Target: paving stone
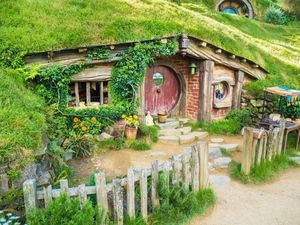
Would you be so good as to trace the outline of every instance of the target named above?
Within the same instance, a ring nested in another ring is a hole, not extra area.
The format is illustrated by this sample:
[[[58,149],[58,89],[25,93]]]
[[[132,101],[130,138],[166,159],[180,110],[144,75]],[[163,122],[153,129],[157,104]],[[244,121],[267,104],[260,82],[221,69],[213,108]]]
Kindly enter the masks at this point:
[[[208,154],[208,158],[210,159],[214,158],[218,158],[222,156],[222,152],[221,152],[220,148],[216,147],[217,148],[209,148]]]
[[[192,142],[195,140],[195,136],[191,133],[191,134],[184,135],[180,135],[179,138],[179,140],[180,144],[184,144]]]
[[[110,135],[105,132],[102,132],[101,134],[97,136],[97,140],[100,141],[108,140],[113,139],[113,136]]]
[[[300,163],[300,156],[292,156],[294,157],[290,157],[288,158],[298,163],[299,165]]]
[[[213,163],[209,162],[208,163],[208,167],[209,171],[214,171],[216,169],[213,167]]]
[[[162,129],[164,130],[159,130],[158,132],[158,136],[178,136],[182,134],[182,133],[180,129]]]
[[[179,137],[177,136],[161,136],[157,139],[159,139],[160,143],[173,144],[179,144]]]
[[[166,155],[166,153],[162,152],[152,152],[150,155],[154,157]]]
[[[192,147],[184,147],[182,150],[187,153],[192,153]]]
[[[196,140],[198,140],[204,138],[208,136],[208,132],[192,132],[191,135],[193,135]]]
[[[179,121],[178,121],[174,119],[167,119],[165,123],[157,123],[159,122],[155,123],[161,128],[159,129],[175,129],[179,127]]]
[[[239,144],[223,144],[220,146],[223,150],[224,149],[228,152],[237,150],[239,146]]]
[[[177,130],[181,132],[182,135],[185,135],[190,133],[192,129],[191,127],[185,127],[177,129]]]
[[[50,184],[51,176],[51,174],[47,171],[44,172],[38,177],[37,182],[37,186],[42,186]]]
[[[179,122],[182,122],[184,124],[188,123],[190,120],[191,119],[185,118],[179,118]]]
[[[221,157],[214,160],[214,167],[217,168],[228,168],[229,163],[233,160],[229,157]]]
[[[212,138],[210,141],[213,143],[223,143],[224,141],[224,139],[222,138]]]
[[[209,148],[211,148],[220,147],[221,145],[222,144],[214,143],[210,143],[208,144]]]
[[[228,176],[220,175],[210,175],[209,178],[210,183],[213,184],[221,185],[228,184],[231,180]]]

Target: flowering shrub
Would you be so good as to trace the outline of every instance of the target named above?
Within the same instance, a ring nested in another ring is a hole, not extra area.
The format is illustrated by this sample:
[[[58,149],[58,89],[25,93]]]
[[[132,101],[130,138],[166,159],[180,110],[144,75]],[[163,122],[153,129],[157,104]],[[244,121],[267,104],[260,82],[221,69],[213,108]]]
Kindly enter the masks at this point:
[[[97,119],[96,117],[85,117],[80,119],[79,117],[73,117],[72,122],[72,128],[75,133],[78,134],[84,135],[85,134],[93,134],[91,135],[99,134],[101,130],[101,124]]]
[[[139,120],[137,119],[139,119],[137,115],[129,116],[128,117],[124,115],[122,115],[122,119],[123,119],[126,125],[126,126],[134,128],[137,128],[139,125]]]

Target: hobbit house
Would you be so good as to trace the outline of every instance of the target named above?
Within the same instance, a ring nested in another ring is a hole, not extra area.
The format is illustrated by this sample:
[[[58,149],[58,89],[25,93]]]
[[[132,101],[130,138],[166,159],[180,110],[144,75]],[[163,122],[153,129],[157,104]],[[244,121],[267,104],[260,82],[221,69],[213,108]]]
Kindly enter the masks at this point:
[[[244,16],[251,19],[254,17],[254,10],[250,1],[248,0],[218,0],[215,6],[215,9],[218,11],[230,14],[234,14]]]

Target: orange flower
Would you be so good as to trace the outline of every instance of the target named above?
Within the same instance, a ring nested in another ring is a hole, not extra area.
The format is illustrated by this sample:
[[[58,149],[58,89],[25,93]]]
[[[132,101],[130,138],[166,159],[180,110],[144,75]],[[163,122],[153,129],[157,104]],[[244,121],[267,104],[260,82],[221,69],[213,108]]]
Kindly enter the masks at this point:
[[[84,124],[84,122],[81,122],[80,124],[81,128]]]
[[[94,123],[96,121],[96,117],[92,117],[91,119]]]
[[[73,122],[77,123],[79,120],[77,117],[74,117],[73,120]]]
[[[76,125],[73,126],[74,129],[77,129],[78,127],[77,123]]]
[[[81,128],[83,132],[87,131],[87,127],[85,126],[84,126]]]

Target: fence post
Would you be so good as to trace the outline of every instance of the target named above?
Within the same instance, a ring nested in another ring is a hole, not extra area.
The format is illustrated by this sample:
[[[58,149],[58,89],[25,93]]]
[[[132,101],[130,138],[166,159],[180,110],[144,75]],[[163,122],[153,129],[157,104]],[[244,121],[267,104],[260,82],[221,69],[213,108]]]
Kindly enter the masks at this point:
[[[103,208],[106,212],[108,209],[108,204],[106,188],[106,181],[105,174],[102,172],[98,172],[100,173],[96,173],[94,177],[95,179],[96,190],[97,204]]]
[[[80,184],[78,187],[78,193],[81,206],[83,206],[86,201],[87,201],[87,197],[85,184]]]
[[[0,194],[5,193],[9,190],[9,181],[8,177],[6,173],[2,174],[0,174]]]
[[[146,169],[142,169],[141,172],[140,179],[140,183],[141,201],[141,214],[144,220],[145,219],[146,221],[148,214],[147,209],[148,211],[147,202],[148,197],[147,184],[147,171]]]
[[[37,206],[36,189],[36,180],[34,179],[28,179],[30,180],[26,180],[23,184],[23,189],[24,197],[25,209],[26,213],[28,213],[34,210]]]
[[[67,179],[64,179],[60,180],[60,185],[61,193],[66,193],[68,196],[68,180]]]
[[[194,146],[193,144],[192,149],[192,189],[195,193],[196,192],[199,190],[199,157],[198,150],[195,144]]]
[[[190,178],[189,173],[190,169],[189,158],[187,154],[184,154],[182,157],[182,163],[183,179],[183,185],[185,189],[185,190],[189,190]]]
[[[279,155],[280,154],[284,153],[283,146],[283,141],[285,129],[285,119],[283,118],[281,118],[280,121],[279,135],[278,142],[278,146],[277,149],[278,147],[277,151]]]
[[[157,191],[158,181],[158,162],[159,161],[156,160],[152,161],[151,168],[152,172],[151,170],[152,177],[151,192],[152,204],[153,208],[154,208],[159,205],[159,200]]]
[[[46,208],[47,206],[52,200],[52,186],[50,185],[45,188],[43,188],[44,192],[44,196],[45,206]]]
[[[257,149],[258,139],[253,139],[253,143],[252,147],[253,145],[252,149],[253,147],[252,152],[252,166],[255,166],[256,161]]]
[[[135,183],[134,174],[134,170],[130,168],[127,173],[127,213],[130,218],[134,218],[135,216]]]
[[[176,156],[174,154],[172,157],[173,176],[173,184],[179,184],[180,180],[180,170],[178,160]]]
[[[121,225],[123,225],[123,195],[122,188],[120,182],[120,180],[116,179],[114,179],[113,182],[113,197],[114,215],[114,224]]]
[[[165,179],[167,189],[169,189],[170,183],[169,185],[170,177],[170,163],[169,161],[165,161],[163,165],[163,172]]]
[[[253,129],[246,127],[245,129],[244,127],[243,144],[243,152],[241,169],[243,173],[247,175],[250,173],[252,161],[253,140]]]
[[[256,160],[258,166],[261,162],[262,155],[264,142],[264,137],[262,136],[260,140],[259,138],[258,150],[257,157],[257,162]]]
[[[205,141],[199,141],[197,144],[198,151],[199,153],[199,189],[202,190],[207,188],[209,183],[209,179],[208,162],[208,143]]]

